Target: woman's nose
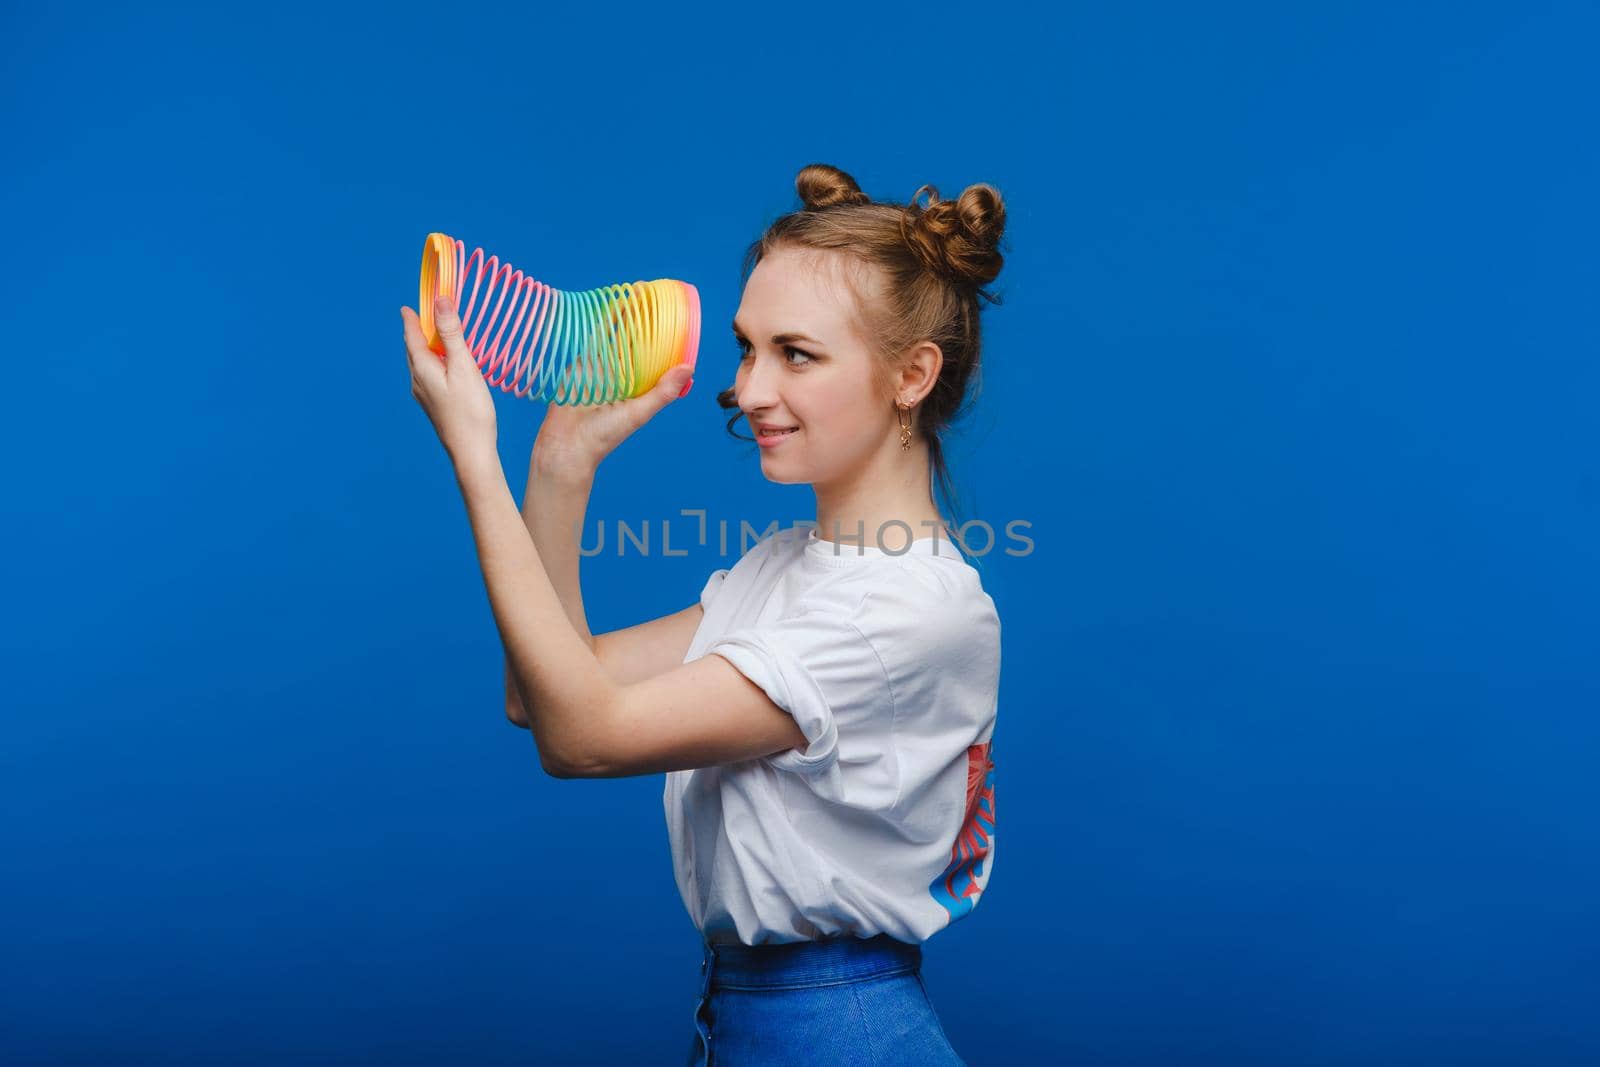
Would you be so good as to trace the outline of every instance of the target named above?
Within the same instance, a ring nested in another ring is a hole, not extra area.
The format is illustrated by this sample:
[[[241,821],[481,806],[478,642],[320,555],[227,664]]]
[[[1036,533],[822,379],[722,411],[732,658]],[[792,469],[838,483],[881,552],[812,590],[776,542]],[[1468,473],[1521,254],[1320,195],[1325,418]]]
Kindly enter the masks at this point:
[[[758,410],[772,406],[777,400],[775,369],[758,356],[749,362],[740,376],[742,380],[737,389],[740,405],[747,412]]]

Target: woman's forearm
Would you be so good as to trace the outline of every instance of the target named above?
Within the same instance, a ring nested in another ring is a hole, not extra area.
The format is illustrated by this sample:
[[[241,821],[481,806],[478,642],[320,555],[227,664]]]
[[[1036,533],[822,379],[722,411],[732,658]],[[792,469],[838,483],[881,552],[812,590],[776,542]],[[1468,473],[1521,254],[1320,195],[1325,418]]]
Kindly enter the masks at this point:
[[[543,472],[536,461],[531,463],[522,511],[524,521],[544,564],[546,572],[564,607],[575,631],[592,648],[595,640],[588,627],[581,595],[579,538],[594,480],[593,472]]]
[[[585,470],[574,472],[571,467],[549,471],[541,470],[536,456],[530,464],[522,511],[525,526],[537,549],[546,572],[577,634],[593,649],[595,640],[588,627],[581,594],[579,536],[593,484],[594,472]],[[508,656],[505,663],[507,717],[518,726],[528,727],[525,695],[521,692]]]
[[[535,541],[508,488],[497,455],[457,465],[457,477],[469,515],[485,583],[512,677],[525,700],[528,723],[547,768],[580,767],[585,752],[591,751],[601,724],[593,717],[609,705],[615,687],[600,666],[587,638],[580,636],[547,570]]]

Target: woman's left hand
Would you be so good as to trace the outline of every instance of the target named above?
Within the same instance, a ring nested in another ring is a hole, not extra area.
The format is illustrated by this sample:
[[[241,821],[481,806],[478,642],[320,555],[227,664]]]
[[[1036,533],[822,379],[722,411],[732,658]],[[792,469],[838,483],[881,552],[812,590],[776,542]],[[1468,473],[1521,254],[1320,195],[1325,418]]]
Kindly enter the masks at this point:
[[[443,359],[429,348],[416,313],[404,306],[401,310],[413,395],[425,411],[450,458],[457,467],[489,456],[497,457],[497,428],[495,408],[489,387],[466,346],[453,301],[444,295],[435,299],[434,322],[446,350]]]

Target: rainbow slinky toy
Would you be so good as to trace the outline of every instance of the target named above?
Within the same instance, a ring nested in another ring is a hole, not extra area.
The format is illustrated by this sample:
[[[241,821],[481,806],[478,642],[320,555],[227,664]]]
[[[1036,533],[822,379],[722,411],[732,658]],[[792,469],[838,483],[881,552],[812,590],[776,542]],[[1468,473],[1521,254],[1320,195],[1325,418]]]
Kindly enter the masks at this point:
[[[467,258],[464,243],[436,231],[426,238],[421,265],[419,316],[425,339],[436,354],[445,352],[433,316],[434,296],[450,295],[456,303],[466,345],[487,381],[505,392],[562,405],[598,404],[644,394],[674,365],[695,363],[700,333],[700,304],[697,289],[689,283],[668,279],[610,285],[579,292],[562,291],[543,284],[477,249]],[[477,263],[470,300],[463,311],[461,301],[467,273]],[[489,281],[480,304],[478,297],[487,274]]]

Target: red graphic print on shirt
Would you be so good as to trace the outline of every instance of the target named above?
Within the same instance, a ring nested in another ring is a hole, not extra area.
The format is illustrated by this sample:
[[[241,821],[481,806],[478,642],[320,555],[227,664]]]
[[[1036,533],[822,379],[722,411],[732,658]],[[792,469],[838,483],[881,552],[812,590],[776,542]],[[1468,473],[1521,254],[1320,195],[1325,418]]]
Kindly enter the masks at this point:
[[[985,863],[992,850],[995,825],[992,741],[971,746],[967,751],[968,768],[965,813],[961,828],[952,847],[950,864],[929,887],[932,895],[950,914],[951,922],[964,916],[974,908],[988,880]]]

